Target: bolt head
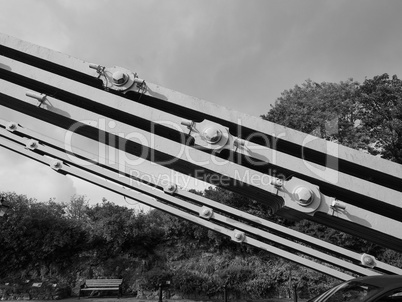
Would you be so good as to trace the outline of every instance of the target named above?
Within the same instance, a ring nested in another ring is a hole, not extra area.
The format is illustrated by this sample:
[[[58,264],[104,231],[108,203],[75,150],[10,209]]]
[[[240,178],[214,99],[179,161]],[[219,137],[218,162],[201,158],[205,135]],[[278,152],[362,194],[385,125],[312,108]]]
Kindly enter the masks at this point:
[[[32,140],[27,143],[27,148],[32,149],[36,149],[38,147],[38,143],[36,141]]]
[[[125,72],[119,71],[115,71],[112,76],[112,77],[114,84],[119,85],[124,85],[128,80],[128,76]]]
[[[364,256],[363,259],[363,261],[362,262],[366,265],[370,265],[374,264],[374,259],[373,261],[372,257],[368,256]]]
[[[298,203],[304,206],[306,206],[310,204],[312,202],[313,198],[313,194],[311,190],[305,187],[298,187],[294,192],[295,197]]]
[[[243,234],[238,232],[239,233],[235,233],[235,238],[238,240],[242,240],[243,238]]]
[[[208,216],[210,214],[210,210],[208,209],[204,209],[203,214],[203,215]]]
[[[15,131],[17,128],[17,124],[13,122],[10,122],[6,127],[7,130],[11,132]]]
[[[62,168],[63,167],[63,163],[61,161],[57,160],[56,160],[51,163],[51,167],[55,170],[58,170]]]
[[[215,144],[219,142],[222,136],[222,132],[220,130],[213,127],[208,127],[210,128],[206,128],[203,132],[203,135],[207,142],[211,144]]]

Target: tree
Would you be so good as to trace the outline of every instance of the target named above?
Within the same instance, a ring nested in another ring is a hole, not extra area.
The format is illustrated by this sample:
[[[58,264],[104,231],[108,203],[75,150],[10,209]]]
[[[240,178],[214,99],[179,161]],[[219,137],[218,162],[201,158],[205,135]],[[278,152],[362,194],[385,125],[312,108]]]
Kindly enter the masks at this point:
[[[87,209],[86,213],[89,217],[88,223],[91,229],[91,235],[90,244],[97,255],[96,260],[98,262],[123,254],[143,256],[153,252],[153,248],[157,245],[160,239],[160,229],[150,226],[150,221],[144,213],[140,213],[136,214],[132,209],[116,205],[111,202],[104,200],[102,204],[98,204]]]
[[[86,232],[82,230],[78,224],[64,216],[63,206],[52,201],[45,203],[40,203],[33,199],[29,199],[25,196],[12,193],[7,193],[7,200],[11,207],[5,216],[0,221],[0,244],[2,252],[0,255],[0,276],[4,276],[16,271],[22,271],[39,270],[43,268],[49,271],[51,267],[57,270],[61,270],[71,265],[73,257],[83,249],[86,243]]]
[[[272,122],[326,139],[335,141],[341,144],[355,149],[364,150],[374,155],[379,155],[383,158],[402,163],[402,82],[395,74],[391,79],[387,73],[365,80],[363,84],[351,80],[338,83],[324,83],[318,84],[310,80],[305,81],[301,86],[297,85],[292,89],[283,92],[269,112],[261,117]]]
[[[220,187],[209,187],[203,193],[206,198],[211,199],[232,207],[249,213],[258,216],[262,218],[271,218],[272,212],[271,208],[267,205],[256,201],[242,195],[232,192]]]
[[[86,211],[87,211],[89,207],[89,203],[85,196],[81,195],[80,196],[74,195],[71,198],[69,203],[65,205],[65,211],[68,218],[79,220],[83,220],[87,218]]]
[[[319,84],[307,79],[301,86],[297,85],[292,89],[283,92],[269,112],[261,117],[266,120],[329,140],[333,140],[356,149],[365,148],[366,144],[362,133],[360,127],[356,127],[360,119],[358,108],[356,101],[359,87],[359,83],[350,79],[346,81],[338,83],[329,83],[323,82]]]
[[[360,87],[359,109],[362,123],[366,128],[367,132],[371,139],[371,143],[368,149],[370,153],[375,154],[380,153],[383,158],[402,163],[402,82],[395,74],[391,79],[386,73],[371,79],[366,79]]]

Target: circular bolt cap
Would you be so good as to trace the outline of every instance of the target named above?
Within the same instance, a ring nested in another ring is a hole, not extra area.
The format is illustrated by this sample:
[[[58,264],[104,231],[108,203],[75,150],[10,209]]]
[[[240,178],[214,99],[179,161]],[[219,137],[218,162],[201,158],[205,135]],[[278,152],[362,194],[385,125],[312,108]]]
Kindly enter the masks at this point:
[[[222,132],[218,129],[216,129],[212,127],[208,128],[207,128],[203,131],[203,135],[207,142],[211,144],[215,144],[219,142],[222,136]]]
[[[367,255],[365,256],[364,256],[362,260],[363,264],[369,266],[374,264],[374,261],[372,257]]]
[[[121,71],[115,71],[112,76],[114,84],[117,85],[124,85],[128,80],[128,75],[125,73]]]
[[[13,122],[10,122],[6,127],[7,130],[11,132],[15,131],[17,128],[17,123]]]
[[[311,190],[305,187],[298,187],[294,192],[294,194],[298,203],[303,206],[307,206],[311,204],[313,200],[313,194]]]
[[[63,165],[63,163],[62,162],[58,160],[54,160],[51,164],[51,168],[55,170],[57,170],[62,169]]]
[[[244,233],[242,232],[235,232],[234,236],[233,236],[235,241],[241,242],[244,241],[245,237]]]
[[[29,140],[26,145],[26,148],[33,150],[37,148],[39,147],[37,146],[39,146],[37,141],[33,140]]]

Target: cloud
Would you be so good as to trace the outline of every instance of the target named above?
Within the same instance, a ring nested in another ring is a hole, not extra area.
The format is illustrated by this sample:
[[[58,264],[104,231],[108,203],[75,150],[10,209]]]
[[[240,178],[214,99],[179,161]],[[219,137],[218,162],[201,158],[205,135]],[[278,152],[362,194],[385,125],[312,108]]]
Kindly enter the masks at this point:
[[[51,198],[55,198],[58,202],[67,202],[71,196],[77,193],[70,178],[59,174],[49,167],[28,159],[20,155],[13,153],[7,149],[1,148],[0,151],[0,190],[26,195],[30,198],[34,198],[40,201],[47,201]]]
[[[57,20],[57,16],[49,7],[45,1],[16,0],[14,1],[0,1],[0,32],[16,37],[20,39],[34,43],[54,50],[63,52],[67,49],[71,39],[65,34],[67,24],[62,23]]]

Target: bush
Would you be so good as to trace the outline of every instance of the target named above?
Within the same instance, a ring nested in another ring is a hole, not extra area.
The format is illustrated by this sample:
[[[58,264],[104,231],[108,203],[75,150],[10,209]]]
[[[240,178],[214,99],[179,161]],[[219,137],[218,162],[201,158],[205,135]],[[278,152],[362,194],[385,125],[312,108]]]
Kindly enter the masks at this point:
[[[173,278],[173,285],[174,289],[184,294],[198,294],[208,289],[204,288],[207,280],[201,275],[191,271],[183,270],[177,270]]]
[[[156,268],[154,268],[144,274],[143,279],[140,285],[142,290],[158,290],[161,283],[163,286],[168,281],[172,280],[172,273],[164,269]]]

